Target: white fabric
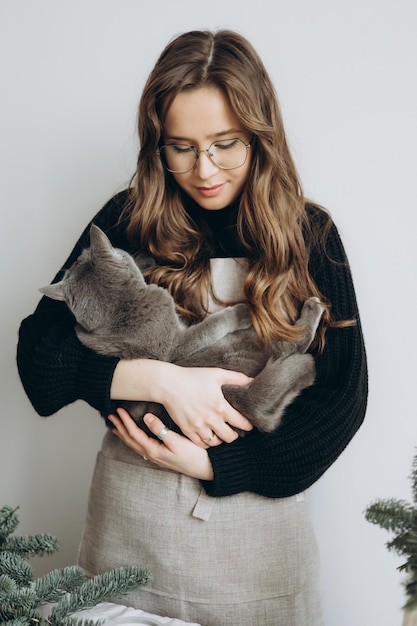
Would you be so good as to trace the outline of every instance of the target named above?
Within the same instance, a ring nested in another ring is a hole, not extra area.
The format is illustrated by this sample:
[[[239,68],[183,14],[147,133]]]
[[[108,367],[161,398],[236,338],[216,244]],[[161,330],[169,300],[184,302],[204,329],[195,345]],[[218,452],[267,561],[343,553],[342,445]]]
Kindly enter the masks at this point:
[[[243,285],[248,271],[246,259],[234,258],[211,258],[211,267],[212,283],[214,287],[215,295],[222,300],[229,300],[244,301],[244,296]],[[222,308],[221,305],[209,298],[209,311],[214,312]]]
[[[93,608],[75,613],[72,617],[82,619],[99,620],[103,620],[103,626],[111,625],[114,626],[120,625],[131,626],[201,626],[197,623],[185,622],[178,619],[151,614],[141,610],[111,603],[102,603]]]

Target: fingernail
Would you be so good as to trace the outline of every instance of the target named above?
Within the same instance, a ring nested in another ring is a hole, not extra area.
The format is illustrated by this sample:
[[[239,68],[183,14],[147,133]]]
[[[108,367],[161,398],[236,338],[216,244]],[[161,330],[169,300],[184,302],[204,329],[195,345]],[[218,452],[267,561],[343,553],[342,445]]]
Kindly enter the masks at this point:
[[[146,414],[144,417],[144,421],[149,427],[152,424],[155,418],[152,414]]]

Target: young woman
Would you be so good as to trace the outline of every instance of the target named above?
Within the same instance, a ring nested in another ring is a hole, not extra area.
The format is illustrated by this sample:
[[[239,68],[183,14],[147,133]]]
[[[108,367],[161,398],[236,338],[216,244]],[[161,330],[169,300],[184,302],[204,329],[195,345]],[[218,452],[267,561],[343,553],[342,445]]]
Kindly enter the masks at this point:
[[[245,374],[214,368],[188,368],[146,359],[125,361],[96,355],[80,344],[74,332],[74,321],[65,304],[43,298],[34,313],[21,324],[17,364],[26,391],[39,415],[50,415],[77,399],[85,400],[105,417],[109,427],[95,469],[78,563],[92,574],[120,565],[140,564],[153,570],[154,584],[129,598],[130,604],[151,612],[211,626],[238,624],[242,626],[317,626],[321,624],[317,555],[309,514],[308,489],[340,455],[363,421],[367,395],[366,357],[349,266],[336,228],[325,211],[306,202],[287,144],[275,92],[263,64],[249,42],[232,31],[191,31],[171,41],[162,53],[148,79],[138,109],[140,149],[135,177],[129,189],[113,197],[92,221],[106,231],[113,244],[135,254],[144,250],[156,259],[146,278],[170,290],[184,319],[193,324],[226,302],[246,301],[260,342],[266,345],[276,338],[296,340],[294,323],[306,298],[317,295],[327,307],[312,350],[316,360],[317,381],[290,405],[279,428],[271,434],[260,433],[224,399],[221,388],[224,383],[247,384]],[[149,414],[145,421],[156,437],[148,437],[117,404],[117,399],[152,400],[163,404],[184,435],[168,430],[158,418]],[[88,244],[89,224],[55,281]],[[248,431],[239,438],[234,427]]]

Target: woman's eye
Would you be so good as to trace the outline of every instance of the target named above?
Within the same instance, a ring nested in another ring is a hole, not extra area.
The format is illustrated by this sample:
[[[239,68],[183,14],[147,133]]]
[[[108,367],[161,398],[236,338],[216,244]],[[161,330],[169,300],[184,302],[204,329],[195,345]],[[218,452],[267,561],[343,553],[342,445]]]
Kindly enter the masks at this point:
[[[175,153],[179,154],[188,153],[194,150],[193,149],[191,146],[185,146],[173,145],[175,146],[171,146],[171,148]]]
[[[214,144],[214,148],[221,150],[227,150],[236,147],[240,141],[239,139],[232,139],[234,140],[230,140],[223,142]]]

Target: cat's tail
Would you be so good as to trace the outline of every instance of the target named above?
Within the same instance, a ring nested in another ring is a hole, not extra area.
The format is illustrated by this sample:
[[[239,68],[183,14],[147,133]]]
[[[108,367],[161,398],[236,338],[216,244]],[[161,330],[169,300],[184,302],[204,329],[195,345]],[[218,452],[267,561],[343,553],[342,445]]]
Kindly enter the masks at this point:
[[[266,432],[273,432],[279,425],[286,407],[307,387],[313,385],[315,378],[315,368],[314,359],[311,354],[296,354],[280,359],[270,359],[264,368],[253,380],[250,384],[244,386],[224,385],[222,389],[224,395],[230,404],[250,420],[257,429]]]

